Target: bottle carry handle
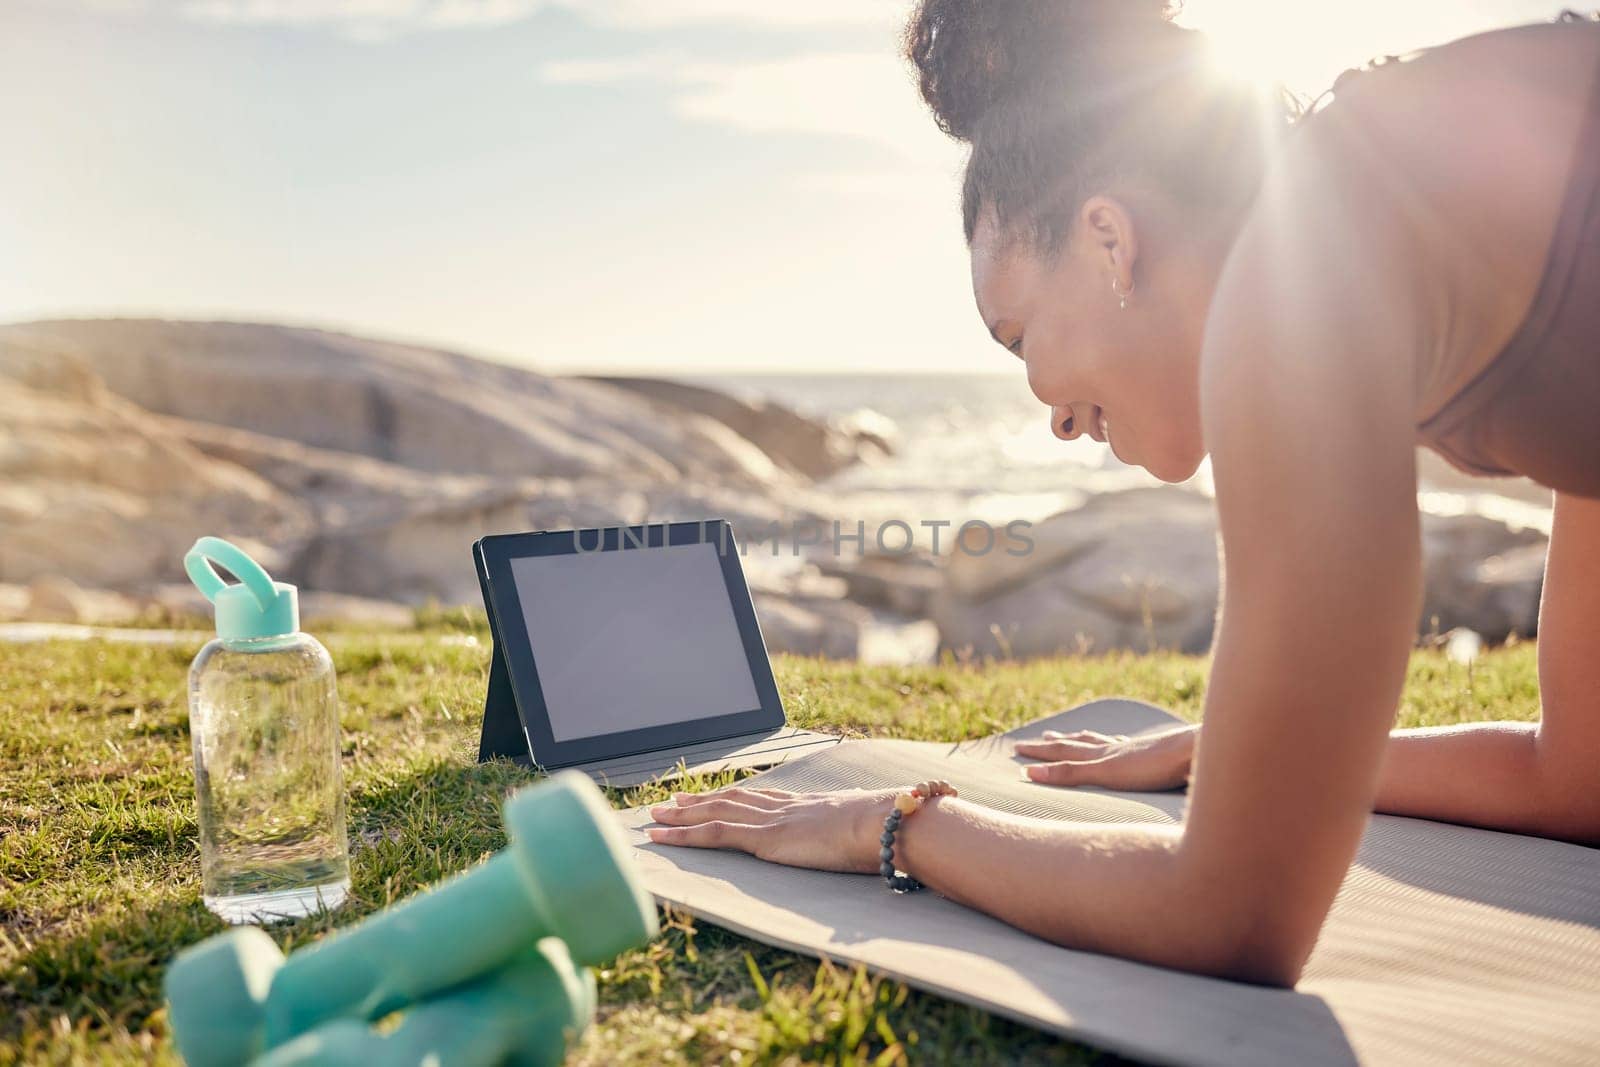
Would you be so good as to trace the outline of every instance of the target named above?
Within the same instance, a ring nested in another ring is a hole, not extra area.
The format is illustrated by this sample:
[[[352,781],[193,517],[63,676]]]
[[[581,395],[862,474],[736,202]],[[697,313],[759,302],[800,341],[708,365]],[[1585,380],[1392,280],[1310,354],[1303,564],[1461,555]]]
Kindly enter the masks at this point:
[[[215,602],[217,595],[230,585],[217,572],[212,563],[219,564],[238,579],[256,599],[262,611],[269,611],[279,594],[274,582],[263,568],[240,548],[218,537],[206,536],[199,539],[184,557],[185,571],[209,602]]]

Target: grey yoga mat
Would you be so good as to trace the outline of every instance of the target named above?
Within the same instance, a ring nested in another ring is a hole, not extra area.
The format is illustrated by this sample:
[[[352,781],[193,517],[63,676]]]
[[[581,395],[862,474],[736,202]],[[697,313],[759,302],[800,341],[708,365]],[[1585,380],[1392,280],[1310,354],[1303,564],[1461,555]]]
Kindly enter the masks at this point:
[[[1127,1056],[1163,1063],[1253,1065],[1600,1063],[1600,850],[1528,837],[1389,816],[1374,816],[1301,981],[1293,992],[1238,984],[1062,948],[927,892],[895,897],[876,876],[831,874],[772,865],[743,854],[653,845],[645,838],[646,809],[622,812],[646,884],[658,899],[748,937],[813,956],[860,964],[914,986]],[[799,790],[897,786],[932,777],[948,778],[968,800],[1040,817],[1117,822],[1180,819],[1184,796],[1059,789],[1020,781],[1010,743],[1051,730],[1093,729],[1130,735],[1176,722],[1158,707],[1109,699],[1085,705],[994,737],[958,744],[880,740],[849,742],[774,768],[750,780],[765,787]]]

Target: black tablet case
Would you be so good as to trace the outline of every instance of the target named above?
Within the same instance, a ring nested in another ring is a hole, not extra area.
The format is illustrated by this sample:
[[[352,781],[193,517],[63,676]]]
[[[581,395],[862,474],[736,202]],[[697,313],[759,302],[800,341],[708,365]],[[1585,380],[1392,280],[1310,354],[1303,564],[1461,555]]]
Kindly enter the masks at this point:
[[[488,586],[487,568],[483,558],[480,542],[473,545],[473,555],[490,629],[492,652],[478,757],[478,762],[487,762],[497,758],[510,758],[528,767],[534,764],[532,749],[511,684]]]

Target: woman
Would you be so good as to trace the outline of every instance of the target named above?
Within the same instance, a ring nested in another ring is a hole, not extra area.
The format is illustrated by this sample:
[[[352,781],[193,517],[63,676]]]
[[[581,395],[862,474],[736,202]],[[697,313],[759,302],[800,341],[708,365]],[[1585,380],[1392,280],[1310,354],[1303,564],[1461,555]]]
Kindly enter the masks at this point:
[[[1201,40],[1171,23],[1161,0],[923,0],[907,30],[908,51],[940,126],[971,145],[963,207],[977,307],[995,340],[1021,360],[1061,439],[1088,434],[1166,481],[1184,480],[1210,452],[1225,559],[1224,593],[1202,726],[1146,740],[1079,735],[1019,747],[1038,783],[1156,789],[1191,783],[1183,826],[1098,826],[1023,819],[941,795],[898,828],[894,864],[936,891],[1060,944],[1250,982],[1292,985],[1301,973],[1372,809],[1600,845],[1600,361],[1600,25],[1575,19],[1484,34],[1339,81],[1331,103],[1297,122],[1207,72]],[[1469,471],[1524,474],[1557,491],[1538,639],[1543,720],[1389,733],[1415,631],[1421,589],[1415,458],[1420,441]],[[791,794],[732,788],[658,807],[657,842],[745,850],[778,863],[873,872],[891,793]]]

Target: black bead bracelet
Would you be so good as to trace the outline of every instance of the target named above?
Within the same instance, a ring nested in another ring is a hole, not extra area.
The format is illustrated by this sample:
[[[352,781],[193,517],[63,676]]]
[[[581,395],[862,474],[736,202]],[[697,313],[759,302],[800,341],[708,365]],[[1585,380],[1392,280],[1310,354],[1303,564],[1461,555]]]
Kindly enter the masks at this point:
[[[893,847],[895,835],[900,826],[903,814],[897,806],[886,816],[883,833],[880,838],[880,872],[884,877],[889,888],[896,893],[905,893],[922,889],[924,884],[908,874],[898,873],[895,868]]]
[[[916,784],[908,792],[895,796],[893,808],[885,819],[883,832],[880,838],[880,872],[891,890],[899,894],[922,889],[924,885],[911,875],[897,872],[894,865],[894,844],[895,836],[905,815],[919,809],[924,801],[943,796],[957,796],[957,790],[947,781],[935,779]]]

